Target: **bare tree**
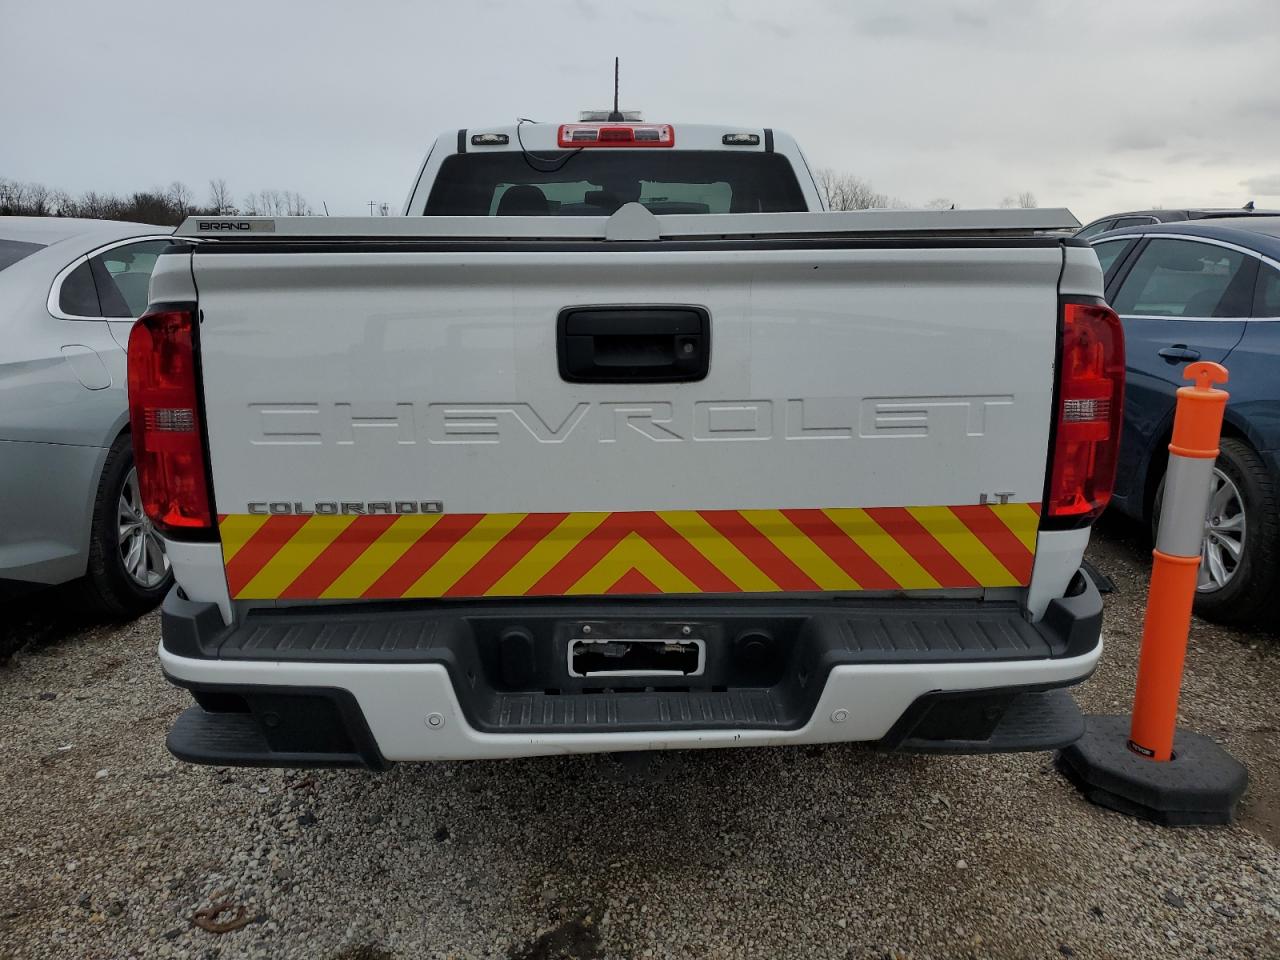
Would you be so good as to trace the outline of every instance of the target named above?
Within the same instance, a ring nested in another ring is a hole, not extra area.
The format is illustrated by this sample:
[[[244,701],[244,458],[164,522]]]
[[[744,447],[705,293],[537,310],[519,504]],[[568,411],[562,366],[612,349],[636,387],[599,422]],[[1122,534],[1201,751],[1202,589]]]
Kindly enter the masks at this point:
[[[87,191],[80,199],[77,204],[79,217],[109,219],[116,211],[116,198],[100,194],[95,191]]]
[[[57,190],[52,193],[50,200],[51,215],[59,217],[73,217],[78,215],[78,206],[75,200],[63,190]]]
[[[1001,206],[1007,208],[1037,208],[1038,204],[1035,195],[1029,191],[1023,191],[1014,196],[1008,196],[1003,199]]]
[[[0,212],[9,215],[19,215],[25,212],[26,190],[26,185],[19,181],[0,178]]]
[[[311,215],[313,211],[305,197],[297,192],[272,189],[264,189],[254,193],[247,194],[244,199],[244,214],[252,216],[300,216]]]
[[[180,181],[173,181],[168,188],[134,192],[126,196],[88,191],[77,197],[38,183],[27,183],[0,177],[0,216],[49,216],[123,220],[157,224],[176,224],[193,213],[233,214],[238,212],[224,180],[210,180],[211,208],[207,210],[194,205],[191,190]],[[287,215],[310,215],[312,210],[305,197],[294,191],[265,190],[245,196],[246,213],[280,216]]]
[[[815,174],[818,186],[828,210],[842,211],[903,206],[902,202],[894,199],[883,193],[874,190],[868,182],[854,175],[838,172],[830,168],[820,168]]]
[[[286,191],[284,195],[286,206],[286,214],[289,216],[307,216],[311,215],[312,211],[306,199],[299,193]]]
[[[134,220],[147,223],[175,223],[175,217],[182,220],[190,211],[189,189],[183,206],[184,197],[174,188],[182,185],[175,183],[166,191],[155,190],[135,192],[123,206],[115,214],[115,218]]]
[[[232,215],[237,212],[229,187],[225,179],[219,178],[209,180],[209,208],[212,213],[219,216]]]
[[[950,198],[942,197],[938,197],[928,201],[923,205],[927,209],[940,210],[951,209],[955,209],[956,205]]]
[[[51,197],[51,192],[44,184],[33,183],[26,186],[26,209],[27,215],[36,216],[46,216],[51,213],[49,205]]]
[[[165,195],[175,212],[180,216],[185,218],[192,210],[193,193],[187,185],[175,179],[169,186]]]

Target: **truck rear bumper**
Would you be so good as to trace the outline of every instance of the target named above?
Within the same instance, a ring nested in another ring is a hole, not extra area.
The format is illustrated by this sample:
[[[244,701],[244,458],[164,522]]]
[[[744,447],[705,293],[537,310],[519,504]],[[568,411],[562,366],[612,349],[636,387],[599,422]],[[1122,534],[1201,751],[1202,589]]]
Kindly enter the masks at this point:
[[[950,601],[854,600],[616,604],[558,602],[484,607],[437,604],[421,608],[315,607],[256,610],[228,629],[214,607],[171,594],[165,603],[160,654],[165,675],[197,698],[170,733],[170,749],[184,760],[221,764],[385,766],[388,762],[519,757],[565,753],[863,741],[888,749],[961,752],[1051,749],[1073,741],[1083,729],[1078,710],[1061,688],[1082,681],[1093,671],[1101,652],[1101,598],[1086,576],[1078,575],[1068,596],[1054,601],[1040,623],[1030,625],[1013,604]],[[594,624],[595,636],[671,635],[701,640],[705,653],[695,676],[575,676],[565,665],[566,650]]]

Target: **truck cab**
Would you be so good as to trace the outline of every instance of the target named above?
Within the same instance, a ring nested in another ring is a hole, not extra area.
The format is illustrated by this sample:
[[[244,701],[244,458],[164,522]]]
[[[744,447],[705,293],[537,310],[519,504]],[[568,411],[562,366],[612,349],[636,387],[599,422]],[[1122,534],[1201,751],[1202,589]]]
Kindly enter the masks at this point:
[[[425,158],[402,212],[412,216],[530,216],[583,217],[610,216],[627,202],[636,202],[655,215],[806,212],[825,209],[816,182],[795,140],[780,130],[700,124],[642,123],[635,119],[626,122],[534,123],[462,129],[439,136]]]

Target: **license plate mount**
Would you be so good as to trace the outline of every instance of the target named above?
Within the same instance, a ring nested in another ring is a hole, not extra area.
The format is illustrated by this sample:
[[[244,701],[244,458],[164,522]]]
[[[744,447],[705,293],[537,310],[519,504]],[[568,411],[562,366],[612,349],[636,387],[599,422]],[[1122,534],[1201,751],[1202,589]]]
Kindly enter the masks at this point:
[[[567,665],[569,676],[576,678],[658,677],[696,677],[704,673],[706,664],[706,643],[701,637],[683,635],[677,638],[577,637],[570,640],[567,650]]]

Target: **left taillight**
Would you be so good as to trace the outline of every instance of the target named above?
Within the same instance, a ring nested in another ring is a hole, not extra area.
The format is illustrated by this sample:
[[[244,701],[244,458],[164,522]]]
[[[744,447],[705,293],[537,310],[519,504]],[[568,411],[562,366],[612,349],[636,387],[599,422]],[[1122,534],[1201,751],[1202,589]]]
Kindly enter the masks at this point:
[[[198,393],[196,349],[196,314],[194,304],[160,305],[137,320],[130,334],[128,352],[128,390],[131,427],[140,492],[146,514],[163,532],[179,535],[209,531],[213,525]]]

